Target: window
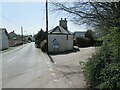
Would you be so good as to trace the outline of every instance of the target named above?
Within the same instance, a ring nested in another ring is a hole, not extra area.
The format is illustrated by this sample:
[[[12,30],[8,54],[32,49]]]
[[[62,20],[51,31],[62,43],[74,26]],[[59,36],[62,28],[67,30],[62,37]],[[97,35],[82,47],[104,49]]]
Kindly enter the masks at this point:
[[[16,37],[13,37],[13,40],[16,40]]]

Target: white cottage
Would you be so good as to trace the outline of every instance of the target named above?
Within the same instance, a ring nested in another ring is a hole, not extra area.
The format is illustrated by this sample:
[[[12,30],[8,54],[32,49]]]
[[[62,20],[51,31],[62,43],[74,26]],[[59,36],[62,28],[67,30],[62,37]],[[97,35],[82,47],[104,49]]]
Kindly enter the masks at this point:
[[[9,42],[7,30],[4,28],[0,28],[0,50],[1,50],[5,49],[9,47]]]
[[[59,26],[57,26],[51,30],[49,31],[48,38],[48,51],[51,52],[62,52],[66,51],[74,49],[73,48],[73,34],[68,30],[67,26],[67,22],[66,17],[63,21],[61,17],[61,20],[59,22]]]

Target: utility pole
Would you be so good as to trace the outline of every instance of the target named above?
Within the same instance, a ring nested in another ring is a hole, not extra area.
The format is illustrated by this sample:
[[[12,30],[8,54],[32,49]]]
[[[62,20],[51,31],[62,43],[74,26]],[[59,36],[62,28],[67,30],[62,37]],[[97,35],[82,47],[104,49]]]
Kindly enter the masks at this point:
[[[48,0],[46,0],[46,28],[47,40],[47,54],[48,52]]]
[[[23,27],[21,27],[21,31],[22,41],[22,45],[23,43]]]

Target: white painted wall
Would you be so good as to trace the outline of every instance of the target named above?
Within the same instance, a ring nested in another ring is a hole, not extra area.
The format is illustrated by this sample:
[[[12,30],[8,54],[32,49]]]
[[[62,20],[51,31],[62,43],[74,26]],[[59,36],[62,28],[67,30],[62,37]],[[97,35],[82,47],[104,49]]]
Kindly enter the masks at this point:
[[[73,35],[68,35],[68,41],[67,39],[67,35],[59,35],[49,34],[48,37],[48,48],[49,52],[61,52],[71,50],[73,49]],[[58,41],[59,45],[59,48],[58,49],[54,49],[53,45],[53,41],[55,38],[57,43]]]
[[[9,42],[8,37],[5,32],[0,31],[0,50],[5,49],[9,47]]]

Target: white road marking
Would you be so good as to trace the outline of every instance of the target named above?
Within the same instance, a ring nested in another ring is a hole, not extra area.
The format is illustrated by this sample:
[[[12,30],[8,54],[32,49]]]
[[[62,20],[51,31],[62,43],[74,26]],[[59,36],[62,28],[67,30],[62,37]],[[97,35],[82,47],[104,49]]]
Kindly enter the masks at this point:
[[[54,73],[49,73],[54,76],[56,74]]]
[[[51,63],[47,62],[45,63],[49,64]]]
[[[8,62],[12,61],[13,59],[17,57],[18,56],[15,56],[11,58]]]
[[[60,81],[56,79],[52,81],[59,82],[57,81]]]
[[[55,71],[51,68],[47,68],[51,71]]]

